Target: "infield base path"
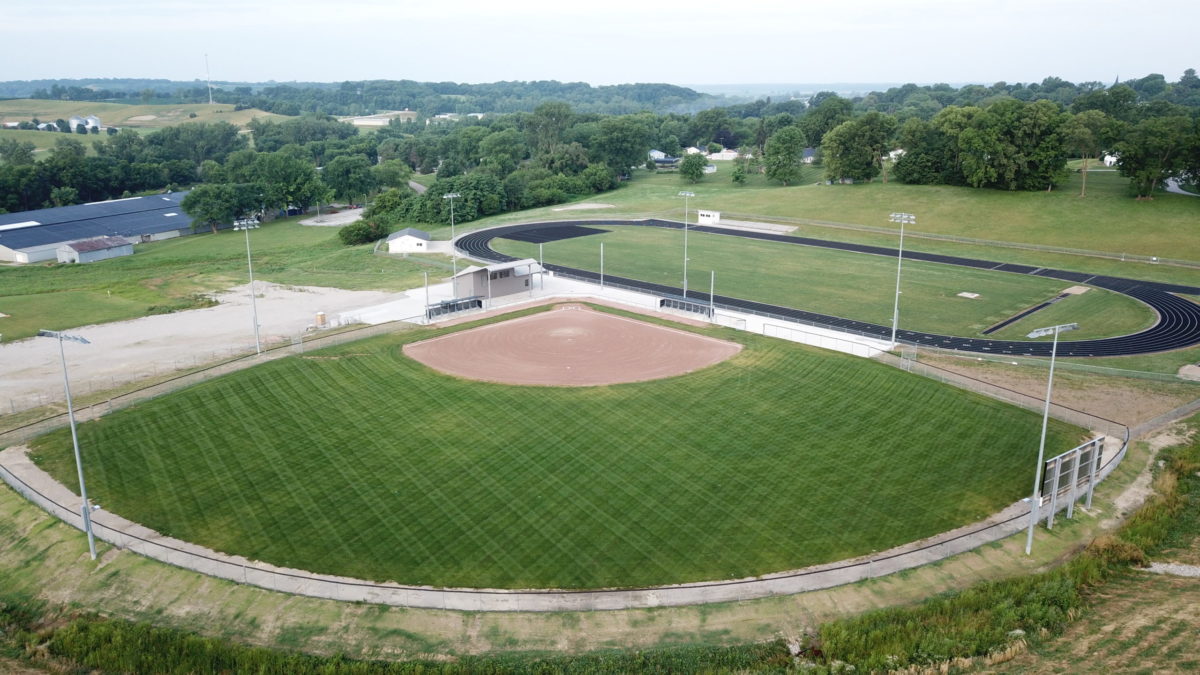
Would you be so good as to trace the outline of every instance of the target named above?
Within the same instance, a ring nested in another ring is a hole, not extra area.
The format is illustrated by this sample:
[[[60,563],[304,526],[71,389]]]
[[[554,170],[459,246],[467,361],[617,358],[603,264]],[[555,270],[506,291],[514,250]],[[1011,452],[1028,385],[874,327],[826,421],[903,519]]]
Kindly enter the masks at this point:
[[[403,350],[406,355],[438,371],[469,379],[509,384],[544,386],[593,386],[652,380],[684,374],[719,363],[738,353],[743,347],[739,344],[597,311],[578,304],[565,304],[550,311],[450,334],[405,346]]]

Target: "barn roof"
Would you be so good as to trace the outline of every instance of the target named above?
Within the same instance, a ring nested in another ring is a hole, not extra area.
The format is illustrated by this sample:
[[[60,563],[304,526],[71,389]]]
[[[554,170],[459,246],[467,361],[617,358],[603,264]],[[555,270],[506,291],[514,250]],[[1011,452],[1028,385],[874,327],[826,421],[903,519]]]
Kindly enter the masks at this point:
[[[15,250],[58,244],[104,236],[136,237],[142,235],[189,228],[193,219],[181,210],[179,204],[187,191],[166,194],[115,200],[13,213],[0,214],[0,245]]]
[[[68,243],[64,245],[79,253],[98,251],[106,250],[123,246],[129,245],[125,239],[116,237],[98,237],[98,238],[83,240]]]

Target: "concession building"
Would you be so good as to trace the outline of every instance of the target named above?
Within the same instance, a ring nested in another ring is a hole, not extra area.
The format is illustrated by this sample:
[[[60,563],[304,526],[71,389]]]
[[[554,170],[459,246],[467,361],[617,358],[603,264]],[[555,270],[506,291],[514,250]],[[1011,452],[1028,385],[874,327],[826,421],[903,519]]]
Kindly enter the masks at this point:
[[[58,259],[60,246],[104,237],[121,239],[127,244],[148,242],[190,234],[192,220],[179,206],[187,191],[158,195],[121,199],[14,213],[0,214],[0,261],[30,263]]]

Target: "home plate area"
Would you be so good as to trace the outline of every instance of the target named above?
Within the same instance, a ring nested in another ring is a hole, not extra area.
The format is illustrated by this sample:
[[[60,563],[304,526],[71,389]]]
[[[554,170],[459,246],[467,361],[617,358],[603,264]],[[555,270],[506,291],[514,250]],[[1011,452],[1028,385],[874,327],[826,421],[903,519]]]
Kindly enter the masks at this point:
[[[438,371],[469,379],[509,384],[543,386],[593,386],[652,380],[684,374],[719,363],[738,353],[742,347],[738,344],[597,311],[580,304],[564,304],[549,311],[458,332],[405,346],[403,351],[408,356]]]

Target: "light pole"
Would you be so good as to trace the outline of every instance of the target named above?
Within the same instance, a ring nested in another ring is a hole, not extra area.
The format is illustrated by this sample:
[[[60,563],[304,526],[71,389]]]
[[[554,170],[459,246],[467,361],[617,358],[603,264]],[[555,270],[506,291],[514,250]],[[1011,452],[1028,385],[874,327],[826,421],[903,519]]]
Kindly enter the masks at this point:
[[[904,228],[906,224],[915,224],[916,220],[915,215],[908,213],[892,213],[889,217],[889,222],[900,223],[900,240],[898,252],[897,272],[894,307],[891,337],[891,343],[894,349],[896,345],[898,325],[898,310],[900,295],[900,283],[903,253]]]
[[[1042,470],[1044,461],[1044,453],[1051,396],[1058,337],[1060,333],[1077,329],[1079,324],[1071,323],[1042,328],[1030,332],[1026,337],[1033,339],[1054,334],[1043,418],[1037,463],[1035,471],[1030,517],[1025,552],[1028,556],[1031,552],[1034,530],[1039,517],[1039,511],[1041,495]]]
[[[245,232],[248,268],[250,283],[250,294],[252,302],[252,313],[256,350],[256,354],[261,354],[261,345],[259,331],[259,321],[257,316],[255,288],[253,275],[252,262],[249,234],[250,229],[257,229],[259,225],[257,220],[252,218],[244,218],[235,221],[235,225],[233,229],[236,231],[240,230]]]
[[[57,338],[60,348],[60,356],[63,368],[65,392],[79,483],[82,502],[81,511],[85,531],[87,535],[90,555],[92,560],[96,559],[96,549],[90,514],[92,510],[87,494],[84,478],[81,455],[78,440],[69,383],[68,373],[63,344],[64,339],[85,344],[91,344],[88,340],[80,336],[69,335],[61,332],[48,330],[39,330],[37,336]]]
[[[710,321],[715,323],[715,270],[710,270]]]
[[[688,205],[687,207],[688,198],[695,197],[695,193],[688,191],[681,191],[677,194],[684,198],[684,208],[683,241],[684,246],[683,255],[683,298],[687,299],[688,279],[687,271],[688,257],[687,251],[688,233]]]
[[[455,235],[454,200],[461,197],[460,193],[451,192],[443,195],[443,199],[449,200],[450,204],[450,222],[452,233],[451,237],[452,253],[452,263],[453,273],[455,277],[457,276],[457,254],[456,247],[454,243]],[[456,297],[456,278],[454,279],[455,290],[454,294]]]

